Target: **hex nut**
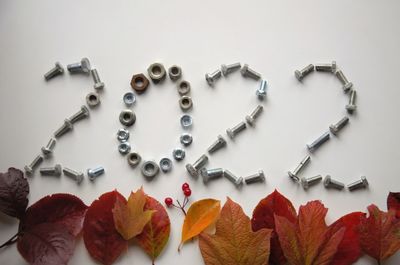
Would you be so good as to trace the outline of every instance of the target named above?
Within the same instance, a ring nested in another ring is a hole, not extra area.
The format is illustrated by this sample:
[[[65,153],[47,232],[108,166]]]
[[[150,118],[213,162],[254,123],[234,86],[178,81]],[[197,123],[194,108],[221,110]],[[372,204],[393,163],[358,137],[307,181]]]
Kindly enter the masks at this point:
[[[141,160],[141,156],[136,152],[132,152],[128,154],[127,158],[128,162],[131,167],[136,167],[140,164]]]
[[[166,157],[160,160],[159,165],[161,169],[161,170],[163,173],[167,173],[167,172],[171,171],[172,167],[172,163],[171,159],[170,159]]]
[[[193,106],[193,102],[191,97],[187,96],[182,96],[179,101],[180,108],[184,111],[186,111],[190,110]]]
[[[141,73],[140,74],[136,74],[132,76],[131,83],[130,82],[132,89],[134,89],[138,94],[145,92],[149,85],[149,81],[145,75]]]
[[[135,113],[131,110],[124,110],[122,111],[121,112],[119,118],[121,124],[127,126],[131,126],[135,123],[136,119],[136,117]]]
[[[150,77],[154,83],[157,83],[161,81],[165,78],[166,74],[166,71],[164,67],[161,63],[152,63],[147,70]]]
[[[117,133],[117,139],[121,142],[126,142],[129,138],[130,134],[128,130],[124,129],[119,129]]]
[[[181,148],[176,148],[175,150],[174,148],[172,155],[173,153],[173,156],[176,161],[180,161],[184,159],[185,157],[185,150]]]
[[[142,166],[141,169],[142,175],[148,179],[150,180],[154,178],[157,175],[159,171],[159,166],[153,161],[145,161]]]
[[[89,93],[86,97],[86,99],[87,105],[91,108],[93,108],[99,105],[100,103],[100,99],[98,94],[94,92]]]
[[[174,81],[178,80],[182,75],[182,71],[181,67],[180,67],[176,65],[172,65],[168,70],[168,74],[171,80]]]
[[[136,97],[134,93],[130,92],[128,92],[124,94],[123,99],[124,102],[127,107],[129,107],[133,105],[136,101]]]
[[[193,138],[191,134],[187,133],[183,133],[180,137],[180,141],[184,146],[188,146],[191,145],[192,141],[193,143]]]
[[[186,114],[184,115],[182,115],[180,121],[182,128],[187,129],[191,127],[193,123],[192,117],[190,115]]]
[[[179,95],[183,96],[184,95],[188,94],[190,92],[191,88],[190,82],[186,81],[187,80],[183,80],[178,83],[177,88]]]
[[[120,153],[120,154],[125,155],[129,153],[131,149],[131,145],[127,142],[123,142],[118,145],[118,149]]]

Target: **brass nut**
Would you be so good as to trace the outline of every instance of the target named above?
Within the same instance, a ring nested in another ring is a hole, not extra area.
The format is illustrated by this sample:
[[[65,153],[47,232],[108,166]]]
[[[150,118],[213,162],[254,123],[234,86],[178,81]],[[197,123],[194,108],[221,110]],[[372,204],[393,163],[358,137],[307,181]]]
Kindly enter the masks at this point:
[[[98,94],[94,92],[89,93],[86,97],[86,99],[87,105],[91,108],[93,108],[99,105],[100,103],[100,99]]]
[[[154,83],[157,83],[164,79],[166,75],[166,71],[164,67],[161,63],[152,63],[147,70],[150,77]]]
[[[124,110],[122,111],[121,112],[119,118],[122,125],[128,126],[132,126],[135,122],[136,121],[136,117],[135,113],[131,110]]]
[[[179,95],[183,96],[184,95],[188,94],[190,92],[191,88],[191,86],[189,82],[184,80],[183,80],[178,83],[177,88]]]
[[[187,96],[182,96],[179,101],[180,108],[184,111],[186,111],[190,110],[193,106],[193,102],[191,97]]]
[[[136,92],[141,93],[145,92],[149,85],[149,81],[145,75],[141,73],[142,74],[136,74],[132,76],[131,85],[131,86]]]

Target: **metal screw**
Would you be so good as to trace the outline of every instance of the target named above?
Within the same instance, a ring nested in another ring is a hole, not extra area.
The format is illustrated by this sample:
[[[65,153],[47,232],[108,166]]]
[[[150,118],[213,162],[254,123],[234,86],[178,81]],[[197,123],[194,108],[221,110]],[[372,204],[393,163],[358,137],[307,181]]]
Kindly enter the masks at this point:
[[[189,174],[193,177],[197,178],[199,174],[199,170],[204,167],[207,163],[208,161],[208,157],[204,154],[192,164],[186,164],[186,168]]]
[[[243,77],[248,77],[253,79],[257,81],[258,80],[261,78],[261,74],[255,71],[248,66],[248,64],[244,64],[241,70],[240,70]]]
[[[99,176],[105,173],[105,171],[104,167],[100,166],[97,167],[92,169],[88,169],[87,172],[87,174],[90,180],[93,181]]]
[[[64,73],[64,69],[60,63],[58,62],[56,62],[54,67],[50,70],[44,75],[45,80],[47,81],[55,77]]]
[[[89,109],[84,105],[82,105],[80,110],[69,118],[69,121],[73,124],[78,121],[85,118],[89,117],[90,113],[89,114]]]
[[[325,132],[324,134],[319,137],[314,141],[310,144],[307,144],[307,147],[310,152],[314,152],[315,151],[324,143],[330,139],[330,135],[329,132]]]
[[[247,184],[250,184],[258,182],[264,182],[265,180],[265,175],[262,169],[257,172],[259,173],[253,174],[244,178],[244,182]]]
[[[356,97],[356,90],[351,90],[350,94],[349,103],[346,107],[347,112],[351,114],[355,111],[356,111],[357,107],[355,103]]]
[[[73,129],[73,125],[70,120],[66,119],[65,118],[64,123],[54,134],[55,137],[58,138],[65,134],[66,133]]]
[[[209,154],[211,154],[222,148],[226,146],[227,143],[225,139],[220,135],[218,135],[217,138],[217,140],[207,149]]]
[[[303,78],[309,74],[314,71],[314,65],[312,64],[310,64],[301,70],[296,70],[295,72],[295,76],[298,80],[299,81],[301,82]]]
[[[83,173],[79,172],[76,171],[69,168],[64,167],[63,170],[64,175],[65,175],[73,179],[79,184],[81,183],[84,177]]]
[[[354,182],[348,185],[347,184],[347,189],[348,187],[349,191],[351,191],[363,188],[367,188],[369,184],[365,176],[362,176],[360,180]]]
[[[316,71],[325,72],[330,72],[334,73],[336,71],[337,67],[336,61],[332,61],[332,63],[330,64],[317,64],[315,65],[315,69]]]
[[[228,128],[226,131],[228,135],[231,139],[234,139],[236,136],[237,135],[242,131],[246,129],[246,127],[247,127],[245,122],[240,122],[239,124],[232,128]]]
[[[243,179],[242,177],[238,177],[233,174],[233,173],[228,170],[224,170],[224,172],[223,176],[227,178],[230,181],[237,187],[240,187],[243,183]]]
[[[318,175],[313,177],[307,178],[302,177],[300,180],[301,180],[301,184],[303,188],[304,189],[306,190],[311,186],[316,184],[322,180],[322,176],[320,175]]]
[[[354,85],[350,82],[348,80],[345,76],[343,72],[341,71],[343,70],[337,70],[335,73],[336,76],[340,81],[343,85],[343,90],[346,94],[352,87]]]
[[[349,120],[350,119],[346,116],[344,117],[339,121],[335,124],[330,125],[329,129],[332,134],[337,135],[338,132],[348,124]]]
[[[222,74],[221,70],[217,69],[219,70],[216,70],[210,74],[211,73],[207,73],[205,76],[206,80],[209,85],[209,86],[213,86],[216,80],[219,79],[222,75]]]
[[[257,117],[261,114],[263,110],[263,106],[262,105],[258,105],[253,111],[251,114],[246,116],[246,120],[247,122],[250,126],[254,126],[254,123]]]
[[[89,74],[89,73],[91,69],[90,63],[88,59],[86,58],[82,58],[80,62],[75,63],[67,65],[67,68],[70,73],[82,73]]]
[[[343,183],[332,179],[330,175],[327,175],[324,179],[323,183],[326,188],[334,188],[340,190],[342,190],[343,189],[345,185]]]
[[[43,154],[43,155],[47,156],[51,155],[55,147],[56,143],[56,139],[52,138],[51,138],[47,144],[47,145],[41,148],[41,150]]]
[[[40,174],[43,176],[57,176],[57,177],[61,176],[62,172],[62,168],[60,164],[56,164],[54,167],[50,167],[40,168]]]
[[[35,158],[30,164],[25,166],[24,169],[27,175],[33,175],[35,169],[43,162],[44,158],[43,156],[39,154]]]
[[[235,71],[240,69],[241,67],[241,66],[240,62],[231,64],[227,65],[223,64],[221,66],[222,73],[225,77],[226,76],[231,73]]]
[[[209,182],[208,181],[222,177],[224,175],[224,171],[222,168],[208,169],[203,168],[200,172],[203,179],[203,181],[205,184]]]
[[[299,181],[299,179],[298,175],[303,168],[311,161],[311,158],[308,154],[307,156],[303,158],[303,159],[295,169],[293,172],[289,171],[288,172],[289,177],[293,180],[295,181]]]
[[[262,80],[259,87],[256,91],[256,96],[257,94],[258,99],[262,100],[265,99],[265,98],[267,94],[267,89],[268,85],[267,80]]]
[[[91,72],[93,80],[95,84],[94,85],[95,90],[102,90],[104,87],[105,86],[103,82],[101,82],[97,69],[92,69]]]

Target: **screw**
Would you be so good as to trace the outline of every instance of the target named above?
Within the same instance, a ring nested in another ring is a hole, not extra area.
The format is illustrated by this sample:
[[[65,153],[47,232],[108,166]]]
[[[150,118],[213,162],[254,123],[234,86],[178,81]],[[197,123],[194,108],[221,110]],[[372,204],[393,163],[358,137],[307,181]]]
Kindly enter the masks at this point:
[[[43,156],[39,154],[35,158],[30,164],[25,166],[24,168],[27,175],[33,175],[35,169],[43,162],[44,158]]]
[[[221,70],[217,69],[219,70],[216,70],[210,74],[211,73],[207,73],[205,76],[206,80],[209,85],[209,86],[213,86],[215,81],[221,77],[222,75],[222,74]]]
[[[98,166],[98,167],[90,169],[87,170],[87,174],[90,180],[93,181],[99,176],[103,174],[104,174],[105,170],[104,167],[100,166]]]
[[[261,74],[255,71],[248,66],[248,64],[244,64],[241,70],[240,70],[243,77],[248,77],[253,79],[257,81],[258,80],[261,78]]]
[[[186,168],[189,174],[193,177],[197,178],[199,174],[199,170],[204,167],[205,163],[206,165],[208,161],[208,157],[207,156],[203,154],[199,159],[194,162],[196,163],[190,164],[186,164]]]
[[[307,147],[308,149],[311,153],[315,151],[324,143],[330,139],[330,135],[329,132],[326,132],[323,134],[310,144],[307,144]]]
[[[56,143],[56,139],[52,138],[51,138],[47,144],[47,145],[41,148],[41,150],[44,156],[47,156],[51,155],[55,147]]]
[[[50,167],[40,168],[40,174],[43,176],[57,176],[57,177],[61,176],[62,170],[62,168],[60,164],[56,164],[54,167]]]
[[[353,84],[347,80],[347,79],[344,74],[341,70],[337,70],[335,73],[336,76],[340,81],[343,85],[343,91],[346,93],[352,88]]]
[[[227,178],[230,181],[237,187],[240,187],[243,183],[243,179],[242,177],[238,177],[233,174],[233,173],[228,170],[224,170],[224,172],[223,176]]]
[[[45,80],[47,81],[55,77],[64,73],[64,69],[60,63],[58,62],[56,62],[54,67],[50,70],[44,75]]]
[[[63,124],[54,134],[55,137],[58,138],[60,137],[66,133],[73,129],[73,125],[70,120],[66,119],[65,119]]]
[[[267,89],[268,85],[267,80],[262,80],[259,87],[256,91],[256,94],[259,99],[260,100],[266,99],[265,98],[267,94]]]
[[[351,90],[350,94],[349,103],[346,107],[347,112],[351,114],[355,111],[356,111],[357,107],[355,103],[356,97],[356,90]]]
[[[300,180],[301,182],[301,184],[304,190],[306,190],[311,186],[316,184],[323,179],[321,175],[318,175],[313,177],[307,178],[302,177]]]
[[[335,124],[330,125],[329,129],[332,134],[337,135],[340,130],[348,124],[349,120],[350,119],[346,116],[344,117],[339,121]]]
[[[298,175],[303,168],[311,161],[311,158],[308,154],[307,156],[303,158],[303,159],[295,169],[293,172],[289,171],[288,172],[289,177],[293,180],[295,181],[299,181],[299,179]]]
[[[250,126],[254,126],[254,123],[256,119],[261,113],[263,111],[263,107],[262,105],[258,105],[253,111],[251,114],[246,116],[246,120],[247,122]]]
[[[251,175],[244,178],[244,182],[247,184],[250,184],[258,182],[264,182],[265,180],[265,176],[263,170],[259,170],[258,173],[254,174]]]
[[[330,175],[327,175],[324,179],[323,183],[326,188],[334,188],[340,190],[342,190],[343,189],[345,185],[343,183],[332,179]]]
[[[300,71],[298,70],[295,71],[295,76],[298,80],[299,81],[301,82],[303,78],[309,74],[314,71],[314,65],[312,64],[310,64],[301,70]]]
[[[82,73],[89,74],[89,73],[91,69],[90,63],[88,59],[86,58],[82,58],[80,62],[75,63],[67,65],[67,68],[70,73]]]
[[[79,184],[81,183],[84,177],[83,173],[64,167],[63,170],[64,175],[65,175],[73,179]]]
[[[209,182],[208,181],[222,177],[224,173],[224,171],[222,168],[208,169],[203,168],[200,172],[203,179],[203,181],[205,184]]]
[[[367,188],[369,184],[365,176],[362,176],[361,179],[354,182],[348,185],[347,184],[347,189],[348,187],[349,191],[351,191],[363,188]]]
[[[97,69],[92,69],[91,72],[93,80],[95,84],[94,85],[95,90],[102,90],[104,87],[105,86],[103,82],[101,82]]]
[[[222,64],[221,66],[221,70],[223,75],[226,76],[231,73],[241,68],[241,64],[239,62],[237,63],[230,64],[228,65]]]
[[[240,133],[242,131],[246,129],[246,127],[247,127],[245,122],[240,122],[239,124],[232,128],[228,128],[226,131],[228,135],[231,139],[234,139],[236,135]]]
[[[336,61],[332,61],[332,63],[330,64],[317,64],[315,65],[315,69],[316,71],[325,72],[330,72],[334,73],[336,71],[337,67]]]
[[[80,110],[69,118],[69,121],[73,124],[78,121],[85,118],[89,117],[89,109],[84,105],[82,105]]]
[[[207,149],[209,154],[211,154],[222,148],[226,146],[227,143],[225,139],[220,135],[218,135],[217,140]]]

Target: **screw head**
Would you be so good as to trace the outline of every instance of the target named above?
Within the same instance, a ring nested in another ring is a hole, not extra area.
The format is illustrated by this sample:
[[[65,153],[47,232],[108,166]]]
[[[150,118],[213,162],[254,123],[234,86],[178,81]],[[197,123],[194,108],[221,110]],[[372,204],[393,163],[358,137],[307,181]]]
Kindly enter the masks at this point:
[[[33,170],[30,166],[26,165],[27,166],[24,166],[25,173],[28,175],[32,175],[33,174]]]
[[[213,86],[214,82],[214,81],[210,74],[208,72],[205,76],[205,78],[207,82],[210,86]]]
[[[288,174],[290,178],[294,181],[298,182],[299,181],[299,177],[298,177],[294,174],[292,172],[288,171]]]
[[[88,58],[82,58],[81,63],[81,67],[83,72],[85,73],[89,73],[91,69],[91,66],[89,61]]]
[[[77,184],[81,184],[82,180],[83,182],[84,177],[83,173],[79,173],[81,174],[76,175],[76,180]]]
[[[337,69],[337,65],[336,61],[332,61],[332,70],[331,68],[332,73],[335,73]]]
[[[60,164],[56,164],[54,168],[55,169],[54,174],[56,176],[61,176],[62,172],[62,168]]]
[[[265,175],[263,170],[259,170],[258,173],[260,177],[260,180],[264,182],[265,180]]]
[[[245,117],[247,123],[251,126],[254,126],[254,121],[256,120],[252,117],[248,115]]]
[[[367,187],[369,184],[365,176],[363,176],[362,175],[361,180],[364,185],[364,187]]]
[[[59,73],[63,73],[64,72],[64,68],[62,66],[58,61],[57,63],[56,61],[55,66],[58,70]]]
[[[244,64],[240,71],[243,76],[246,75],[246,74],[248,70],[248,64]]]
[[[347,104],[349,105],[345,105],[347,106],[345,107],[348,112],[350,113],[354,112],[357,108],[357,106],[353,104]]]
[[[338,130],[336,126],[332,125],[329,126],[330,132],[334,135],[336,135],[338,132]]]
[[[97,90],[102,90],[104,88],[105,84],[103,82],[99,82],[94,84],[94,89]]]
[[[343,87],[344,92],[347,93],[352,88],[353,84],[352,82],[347,82],[349,83],[346,83]]]
[[[65,121],[64,122],[66,127],[68,127],[68,129],[72,129],[73,128],[73,124],[72,123],[69,119],[65,119]]]
[[[51,149],[50,151],[50,149],[46,147],[42,147],[41,150],[44,155],[47,156],[51,155],[52,151]]]
[[[224,76],[228,74],[228,69],[226,65],[224,63],[223,65],[222,63],[221,68],[222,73]]]
[[[199,174],[198,171],[194,168],[192,164],[186,164],[186,166],[185,166],[189,174],[193,177],[197,178]]]
[[[323,183],[325,187],[329,187],[329,186],[331,182],[331,176],[330,175],[326,175],[326,177],[324,179]]]
[[[236,181],[235,180],[235,184],[238,188],[239,187],[243,185],[243,177],[238,177]]]
[[[209,179],[209,177],[207,173],[207,169],[204,168],[200,170],[200,175],[202,176],[203,182],[204,183],[208,183]]]
[[[303,188],[303,189],[307,190],[309,188],[309,184],[306,178],[305,177],[301,177],[303,178],[300,178],[300,182]]]
[[[227,129],[226,132],[228,136],[232,139],[233,139],[235,135],[234,134],[232,130],[231,129]]]
[[[299,80],[297,81],[301,81],[303,77],[302,73],[298,70],[295,71],[295,77]]]

